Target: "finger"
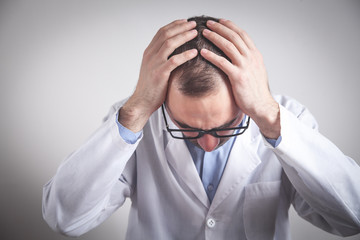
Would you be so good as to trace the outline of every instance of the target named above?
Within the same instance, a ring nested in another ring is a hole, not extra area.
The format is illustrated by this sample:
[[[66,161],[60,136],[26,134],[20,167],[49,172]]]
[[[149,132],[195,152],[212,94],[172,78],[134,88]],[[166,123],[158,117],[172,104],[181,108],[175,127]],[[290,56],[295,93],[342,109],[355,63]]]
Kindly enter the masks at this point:
[[[224,25],[214,21],[209,20],[207,23],[207,26],[213,31],[217,33],[228,40],[229,41],[234,44],[238,51],[245,56],[248,54],[248,47],[239,34],[228,27]]]
[[[191,49],[179,54],[172,56],[164,65],[162,71],[169,74],[176,68],[186,62],[192,59],[198,55],[198,51],[195,49]]]
[[[176,20],[166,25],[159,29],[153,38],[149,45],[153,45],[159,38],[161,35],[161,31],[166,31],[166,29],[173,27],[173,26],[181,24],[187,22],[186,19],[178,19],[180,20]]]
[[[236,65],[240,64],[241,60],[241,55],[239,51],[232,42],[231,42],[218,34],[207,29],[203,29],[203,35],[209,40],[222,50],[225,54],[225,55],[231,59],[232,63]]]
[[[242,39],[249,49],[256,49],[256,47],[253,41],[247,33],[242,29],[237,26],[232,22],[230,20],[220,19],[219,22],[227,27],[231,29],[239,35]]]
[[[154,52],[158,52],[161,47],[166,40],[171,38],[177,35],[188,31],[192,29],[196,26],[196,22],[192,21],[188,22],[185,22],[164,27],[165,28],[160,29],[158,33],[159,35],[157,39],[153,44],[153,46]]]
[[[230,79],[232,78],[232,74],[235,72],[235,68],[233,64],[228,61],[227,59],[212,52],[206,49],[201,49],[200,54],[207,60],[216,66],[224,72]]]
[[[187,42],[193,39],[197,36],[198,32],[194,29],[177,35],[173,37],[166,40],[162,45],[159,51],[160,58],[166,60],[169,56],[170,54],[174,52],[174,50],[182,45]]]

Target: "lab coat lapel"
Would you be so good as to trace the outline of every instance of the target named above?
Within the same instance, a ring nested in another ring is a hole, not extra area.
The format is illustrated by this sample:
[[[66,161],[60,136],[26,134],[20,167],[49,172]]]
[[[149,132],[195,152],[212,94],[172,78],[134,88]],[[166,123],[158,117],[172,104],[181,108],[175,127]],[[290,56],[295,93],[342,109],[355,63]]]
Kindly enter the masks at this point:
[[[166,127],[163,123],[162,128],[164,132],[164,144],[165,153],[167,160],[176,172],[176,173],[193,193],[205,207],[209,209],[210,205],[210,202],[208,198],[194,163],[192,157],[184,140],[175,139],[170,136],[166,129]],[[177,127],[172,121],[165,108],[165,114],[168,120],[169,128],[176,129]]]
[[[254,148],[257,146],[254,146],[254,137],[249,128],[243,135],[238,136],[234,143],[226,166],[220,182],[216,193],[212,202],[210,211],[215,208],[236,189],[238,190],[243,188],[247,179],[251,173],[257,166],[261,161],[255,153]]]
[[[186,145],[185,141],[176,139],[170,137],[166,147],[165,148],[165,153],[169,163],[175,170],[178,175],[185,183],[197,198],[202,202],[204,206],[208,208],[210,207],[210,203],[207,196],[200,178],[192,159],[191,155]]]

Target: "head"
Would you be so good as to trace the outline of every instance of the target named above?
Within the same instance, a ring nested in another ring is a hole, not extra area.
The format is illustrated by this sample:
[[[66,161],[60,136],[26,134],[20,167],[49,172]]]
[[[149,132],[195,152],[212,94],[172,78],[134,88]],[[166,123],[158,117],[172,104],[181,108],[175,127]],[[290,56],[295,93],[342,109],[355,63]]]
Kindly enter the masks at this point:
[[[166,100],[166,104],[168,112],[174,123],[180,128],[193,128],[207,130],[223,126],[231,122],[234,125],[239,125],[244,115],[237,106],[232,93],[231,85],[226,75],[218,68],[206,60],[199,54],[198,56],[175,69],[170,76],[168,92]],[[218,21],[218,19],[207,17],[195,17],[187,20],[195,20],[197,24],[196,28],[198,32],[198,36],[194,39],[177,48],[171,56],[195,48],[200,52],[201,49],[205,48],[217,54],[227,58],[224,53],[211,42],[202,36],[202,32],[206,27],[207,20],[211,20]],[[229,138],[217,138],[208,134],[206,134],[198,139],[191,140],[192,143],[206,151],[212,151],[224,144]]]

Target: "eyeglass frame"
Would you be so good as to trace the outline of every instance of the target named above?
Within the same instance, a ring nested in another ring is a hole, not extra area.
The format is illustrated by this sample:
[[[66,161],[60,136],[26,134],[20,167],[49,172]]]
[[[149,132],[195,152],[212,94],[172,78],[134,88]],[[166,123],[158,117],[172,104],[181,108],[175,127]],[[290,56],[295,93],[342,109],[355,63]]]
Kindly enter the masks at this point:
[[[246,126],[242,126],[227,128],[214,128],[209,130],[197,129],[182,129],[184,130],[178,129],[170,129],[166,118],[165,111],[165,104],[162,104],[161,108],[162,108],[163,117],[165,122],[166,128],[167,130],[173,138],[178,139],[196,139],[200,138],[206,134],[212,135],[213,136],[217,138],[226,138],[231,137],[238,136],[244,133],[248,128],[250,124],[250,119],[249,115],[246,124]],[[194,133],[196,132],[199,134],[195,137],[188,137],[183,134],[182,137],[175,136],[172,132],[179,132],[183,133],[190,132]],[[225,135],[221,136],[216,133],[218,131],[230,131],[232,130],[243,130],[236,133],[234,133],[230,135]]]

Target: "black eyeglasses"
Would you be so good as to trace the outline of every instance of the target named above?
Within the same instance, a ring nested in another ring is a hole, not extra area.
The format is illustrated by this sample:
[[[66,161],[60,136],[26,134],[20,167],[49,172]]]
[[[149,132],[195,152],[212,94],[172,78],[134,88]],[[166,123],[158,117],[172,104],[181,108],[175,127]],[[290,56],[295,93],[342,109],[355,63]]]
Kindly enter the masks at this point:
[[[164,108],[164,103],[162,106],[162,111],[167,130],[173,138],[180,139],[195,139],[200,138],[206,134],[209,134],[215,137],[220,138],[224,138],[237,136],[243,134],[248,127],[249,127],[250,121],[250,117],[247,116],[246,126],[231,127],[229,128],[216,128],[208,130],[196,129],[170,129],[167,121]]]

